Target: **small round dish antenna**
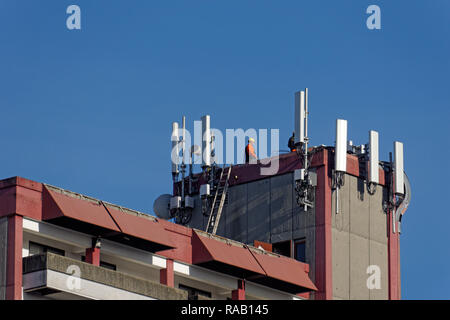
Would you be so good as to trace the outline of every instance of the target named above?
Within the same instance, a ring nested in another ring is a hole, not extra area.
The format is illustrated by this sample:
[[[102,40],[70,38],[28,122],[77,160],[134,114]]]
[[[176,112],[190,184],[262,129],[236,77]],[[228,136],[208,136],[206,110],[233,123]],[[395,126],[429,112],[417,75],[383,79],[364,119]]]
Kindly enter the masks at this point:
[[[169,206],[170,204],[170,200],[173,196],[169,194],[162,194],[155,200],[153,205],[153,209],[155,213],[159,218],[167,220],[172,218],[170,214]]]

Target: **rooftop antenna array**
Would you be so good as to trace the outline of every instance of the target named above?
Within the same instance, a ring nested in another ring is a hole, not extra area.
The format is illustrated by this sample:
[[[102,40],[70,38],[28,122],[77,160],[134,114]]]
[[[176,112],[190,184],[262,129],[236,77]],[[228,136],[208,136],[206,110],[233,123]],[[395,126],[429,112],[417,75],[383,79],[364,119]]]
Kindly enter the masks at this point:
[[[171,145],[172,147],[171,155],[172,163],[172,179],[177,188],[173,196],[165,194],[157,198],[154,203],[154,210],[158,217],[165,219],[169,219],[174,218],[176,223],[187,224],[191,219],[195,203],[193,196],[194,193],[199,192],[202,200],[202,211],[204,215],[213,216],[209,222],[211,232],[216,233],[222,209],[225,204],[228,181],[231,171],[231,166],[222,169],[218,168],[215,159],[213,148],[214,139],[210,125],[210,116],[206,115],[201,118],[201,131],[202,137],[201,146],[196,145],[192,145],[187,146],[186,129],[186,118],[182,116],[181,129],[176,121],[172,123]],[[194,175],[193,164],[195,163],[194,156],[201,156],[201,161],[202,175]],[[204,183],[194,189],[194,183],[200,180]],[[186,161],[189,161],[189,175],[186,176]],[[178,179],[181,172],[181,180]],[[220,177],[217,176],[220,170]]]
[[[209,217],[207,231],[212,233],[216,232],[222,208],[226,204],[228,183],[231,172],[231,166],[219,168],[216,162],[214,147],[214,137],[210,125],[210,115],[206,115],[201,118],[201,129],[202,137],[201,146],[193,145],[187,149],[186,142],[186,119],[183,115],[180,130],[178,122],[173,122],[171,138],[172,178],[177,190],[174,195],[163,194],[154,201],[154,210],[158,217],[166,219],[175,218],[175,222],[185,224],[190,221],[194,204],[193,192],[199,192],[202,203],[202,211],[204,215]],[[392,213],[392,227],[394,232],[400,232],[400,221],[410,202],[411,194],[411,188],[408,178],[404,172],[404,164],[403,143],[394,141],[394,158],[391,152],[389,162],[379,160],[379,133],[373,130],[369,130],[369,143],[357,146],[347,139],[348,133],[347,120],[336,119],[335,166],[332,172],[332,188],[335,192],[336,213],[340,213],[339,190],[344,186],[347,167],[347,153],[357,155],[360,166],[360,175],[366,178],[368,194],[374,195],[380,182],[380,165],[385,174],[384,185],[389,189],[389,195],[383,203],[384,211]],[[314,197],[317,180],[315,171],[310,169],[311,156],[308,149],[309,138],[308,133],[308,88],[295,93],[295,116],[294,147],[301,164],[301,168],[294,171],[294,184],[297,202],[306,211],[314,206]],[[202,175],[193,175],[193,159],[194,155],[202,157],[201,163]],[[186,159],[190,160],[189,165],[188,188],[186,188]],[[201,185],[196,184],[195,191],[193,187],[194,181],[201,181]],[[181,181],[177,180],[181,172]],[[189,158],[185,153],[189,150]]]
[[[202,135],[203,157],[202,165],[203,175],[206,179],[207,183],[202,184],[199,191],[202,202],[202,211],[203,215],[208,217],[206,232],[216,234],[221,217],[221,214],[225,204],[227,196],[228,184],[231,172],[232,165],[226,167],[225,163],[220,170],[216,162],[214,142],[215,140],[210,127],[210,115],[206,115],[202,117]]]
[[[316,185],[316,178],[315,173],[309,171],[308,154],[308,144],[309,140],[308,135],[308,87],[303,91],[299,91],[295,93],[295,121],[294,125],[295,129],[294,134],[294,140],[296,151],[302,161],[302,168],[298,169],[294,171],[294,186],[296,194],[297,204],[303,207],[305,211],[314,206],[314,188]]]
[[[366,161],[366,180],[368,193],[373,196],[376,192],[376,187],[380,183],[379,172],[381,163],[386,173],[385,185],[389,188],[389,196],[383,204],[385,212],[392,212],[392,228],[393,232],[400,232],[400,224],[402,216],[409,204],[411,196],[411,189],[409,181],[404,171],[404,166],[403,143],[396,141],[394,143],[394,161],[392,158],[392,153],[389,154],[389,162],[379,162],[379,132],[372,130],[369,131],[369,141],[366,145],[354,146],[351,140],[347,142],[347,120],[337,119],[336,124],[335,165],[333,172],[333,188],[336,192],[335,196],[336,200],[336,213],[340,213],[339,196],[339,190],[344,184],[344,178],[347,167],[347,153],[358,155],[359,161]]]
[[[184,115],[182,118],[182,126],[181,131],[177,122],[172,122],[171,146],[172,176],[174,184],[178,182],[179,168],[181,169],[181,190],[177,195],[168,197],[166,194],[162,195],[155,200],[154,205],[154,210],[158,217],[165,219],[175,218],[176,223],[186,224],[190,221],[194,207],[194,199],[191,195],[192,189],[192,155],[198,153],[197,145],[189,148],[189,161],[190,167],[188,192],[186,192],[186,120]],[[181,165],[179,164],[180,160],[181,156]]]
[[[214,137],[210,125],[210,115],[206,115],[201,118],[202,126],[202,168],[203,174],[207,181],[207,183],[200,185],[200,193],[202,201],[202,211],[204,215],[207,215],[211,200],[211,193],[215,188],[216,180],[215,182],[216,173],[218,169],[215,160],[213,147],[214,145]]]

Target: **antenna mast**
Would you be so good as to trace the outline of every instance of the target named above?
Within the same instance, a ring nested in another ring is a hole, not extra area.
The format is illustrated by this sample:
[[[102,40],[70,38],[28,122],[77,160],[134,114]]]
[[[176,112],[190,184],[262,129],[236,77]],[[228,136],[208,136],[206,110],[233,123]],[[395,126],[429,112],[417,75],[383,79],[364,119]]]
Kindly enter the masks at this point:
[[[298,205],[303,205],[306,212],[309,207],[313,207],[313,202],[310,198],[314,193],[312,188],[316,186],[313,177],[314,173],[308,171],[309,166],[308,163],[308,144],[309,140],[308,133],[308,88],[305,88],[305,91],[296,92],[295,97],[295,134],[294,134],[296,150],[297,154],[301,157],[303,161],[301,169],[295,169],[294,176],[296,196]]]

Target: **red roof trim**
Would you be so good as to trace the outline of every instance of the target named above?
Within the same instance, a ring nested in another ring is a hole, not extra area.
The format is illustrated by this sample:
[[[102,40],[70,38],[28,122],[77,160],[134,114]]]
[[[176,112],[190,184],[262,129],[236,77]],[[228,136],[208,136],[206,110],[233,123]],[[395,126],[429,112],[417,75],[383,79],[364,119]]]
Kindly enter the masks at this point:
[[[105,228],[114,231],[121,232],[103,205],[99,202],[84,200],[71,195],[62,194],[62,192],[50,190],[47,186],[44,186],[43,197],[43,220],[49,220],[61,217],[66,217]]]
[[[166,246],[174,248],[175,247],[174,243],[170,240],[166,231],[162,225],[158,222],[154,221],[150,218],[135,216],[131,214],[126,213],[122,211],[118,208],[107,204],[104,204],[107,210],[121,231],[122,233],[142,239],[157,243],[162,244]]]
[[[193,264],[199,264],[212,261],[217,261],[231,266],[236,267],[253,272],[266,275],[264,271],[255,260],[249,250],[243,246],[241,247],[199,235],[195,230],[192,239],[193,251],[192,249]]]
[[[296,260],[284,257],[277,257],[270,255],[256,252],[256,250],[249,250],[252,251],[254,257],[262,268],[263,268],[268,277],[269,277],[299,286],[300,287],[307,288],[313,290],[317,290],[316,286],[313,283],[307,274],[305,264],[302,263]]]
[[[192,241],[192,246],[193,264],[199,264],[216,261],[234,267],[249,271],[283,282],[299,287],[299,292],[305,289],[314,290],[318,290],[309,277],[307,271],[307,265],[289,258],[263,253],[259,253],[257,249],[251,249],[245,245],[240,246],[236,243],[227,243],[221,240],[204,236],[194,230]]]
[[[37,191],[42,192],[43,187],[41,183],[37,182],[17,176],[9,178],[1,180],[0,181],[0,189],[6,188],[14,186],[20,186],[29,189]]]

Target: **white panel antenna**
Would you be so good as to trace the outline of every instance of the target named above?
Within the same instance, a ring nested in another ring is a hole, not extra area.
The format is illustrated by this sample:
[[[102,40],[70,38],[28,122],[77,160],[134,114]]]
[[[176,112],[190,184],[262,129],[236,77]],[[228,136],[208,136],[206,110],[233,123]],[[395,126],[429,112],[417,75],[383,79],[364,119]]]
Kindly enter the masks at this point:
[[[404,194],[404,162],[403,147],[403,143],[396,141],[394,143],[394,180],[395,178],[394,192],[397,194]]]
[[[295,93],[295,144],[304,143],[305,137],[305,93],[304,91],[300,91]]]
[[[202,149],[203,153],[202,162],[202,167],[209,167],[211,164],[211,140],[210,119],[210,115],[206,115],[201,118],[202,122]]]
[[[368,169],[369,176],[368,178],[370,183],[373,183],[378,184],[379,182],[379,135],[377,131],[370,130],[369,133],[369,171]]]
[[[186,131],[185,116],[183,116],[182,119],[182,142],[181,146],[182,152],[182,163],[184,166],[185,160],[185,156],[186,138]]]
[[[337,119],[336,122],[336,135],[335,158],[335,171],[340,172],[346,172],[347,156],[347,120]]]
[[[173,121],[172,126],[172,133],[171,138],[172,148],[171,152],[172,172],[174,174],[178,174],[179,170],[178,171],[179,153],[179,144],[178,127],[178,123]]]

